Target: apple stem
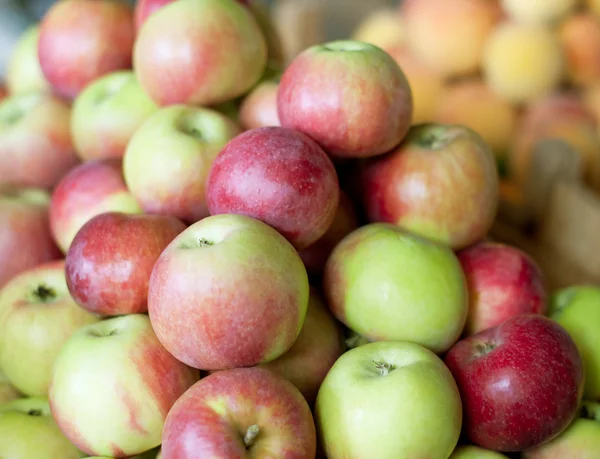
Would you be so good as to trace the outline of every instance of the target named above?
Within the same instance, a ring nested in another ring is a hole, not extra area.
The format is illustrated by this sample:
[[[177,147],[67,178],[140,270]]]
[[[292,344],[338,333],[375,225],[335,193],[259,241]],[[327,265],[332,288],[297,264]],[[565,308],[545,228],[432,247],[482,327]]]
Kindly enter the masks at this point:
[[[496,345],[495,343],[487,342],[476,343],[476,349],[479,357],[489,354],[491,352],[495,349]]]
[[[247,430],[244,437],[244,443],[246,447],[246,448],[250,448],[254,443],[260,432],[260,427],[259,429],[258,425],[254,424],[254,425],[250,426]]]
[[[198,240],[200,247],[206,247],[214,245],[213,242],[210,241],[204,238],[202,238]]]
[[[49,302],[54,299],[56,295],[55,291],[51,288],[43,284],[41,284],[34,290],[32,294],[35,300],[45,303]]]
[[[387,375],[396,368],[395,365],[386,363],[387,362],[379,361],[374,361],[376,369],[380,371],[379,372],[380,376],[385,376]]]

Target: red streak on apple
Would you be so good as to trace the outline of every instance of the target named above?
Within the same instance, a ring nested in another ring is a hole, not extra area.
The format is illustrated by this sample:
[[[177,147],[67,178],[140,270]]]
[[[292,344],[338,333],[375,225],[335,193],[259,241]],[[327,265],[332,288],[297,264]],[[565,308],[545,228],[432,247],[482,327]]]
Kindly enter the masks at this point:
[[[132,10],[124,3],[106,0],[65,0],[55,4],[41,21],[38,49],[41,68],[46,78],[57,92],[63,97],[72,99],[90,82],[104,74],[117,70],[131,67],[132,51],[135,35]]]
[[[88,310],[103,315],[116,315],[147,312],[147,294],[149,281],[153,266],[162,252],[171,241],[186,228],[185,224],[173,217],[156,215],[133,215],[115,212],[99,214],[87,222],[79,231],[71,244],[66,257],[66,274],[67,284],[72,295],[79,305]]]
[[[94,450],[89,443],[85,440],[83,435],[79,432],[74,421],[70,420],[68,414],[67,416],[63,415],[56,404],[53,404],[52,398],[49,398],[50,409],[53,417],[63,432],[68,432],[68,439],[78,449],[88,454],[93,454]],[[52,390],[51,387],[49,393]]]
[[[162,417],[166,417],[170,409],[186,390],[199,380],[200,376],[198,370],[184,366],[158,343],[156,336],[152,333],[145,336],[135,348],[131,355],[131,360],[150,392],[157,403]]]
[[[121,386],[116,386],[116,396],[127,411],[129,426],[132,432],[135,432],[142,435],[147,435],[147,431],[140,422],[139,404],[133,394],[126,390]]]
[[[207,183],[207,199],[209,211],[212,215],[229,213],[245,215],[261,220],[279,231],[298,249],[305,248],[323,236],[333,221],[339,201],[339,185],[334,165],[323,150],[307,136],[295,130],[278,127],[266,127],[245,132],[230,141],[213,162]]]
[[[469,315],[466,327],[467,333],[473,334],[485,329],[499,325],[509,318],[518,314],[529,313],[545,314],[546,308],[546,295],[542,279],[542,274],[535,261],[519,249],[501,243],[482,242],[464,250],[457,254],[464,270],[469,288]]]
[[[116,458],[122,458],[127,457],[127,455],[120,447],[115,444],[111,444],[112,456]]]
[[[582,397],[584,377],[582,360],[572,339],[564,329],[546,317],[535,314],[523,314],[509,319],[499,326],[489,329],[458,342],[446,355],[445,362],[451,371],[458,385],[463,403],[465,432],[473,443],[492,450],[507,452],[528,449],[550,440],[562,432],[575,417]]]
[[[190,388],[176,403],[166,419],[163,435],[162,453],[164,459],[189,459],[201,457],[238,458],[252,457],[256,458],[303,459],[316,457],[316,435],[314,423],[310,409],[301,394],[292,384],[268,370],[255,367],[222,371],[209,375]],[[251,425],[257,425],[260,430],[253,445],[247,448],[244,443],[245,432]]]

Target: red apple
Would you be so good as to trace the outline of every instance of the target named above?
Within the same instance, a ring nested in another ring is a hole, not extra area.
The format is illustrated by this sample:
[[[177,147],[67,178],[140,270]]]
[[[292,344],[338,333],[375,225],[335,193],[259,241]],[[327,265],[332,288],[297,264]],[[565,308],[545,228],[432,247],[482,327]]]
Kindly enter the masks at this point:
[[[241,104],[239,111],[239,117],[241,125],[247,130],[255,129],[263,127],[280,126],[277,105],[277,93],[279,85],[278,81],[274,80],[266,80],[255,87],[244,99]]]
[[[520,314],[532,313],[545,314],[546,308],[546,294],[543,283],[542,274],[535,261],[521,250],[502,243],[482,242],[460,252],[458,256],[464,271],[469,289],[469,312],[465,329],[466,335],[471,335],[488,328],[495,327],[511,317]]]
[[[318,240],[306,248],[299,251],[301,257],[307,270],[308,274],[312,277],[320,276],[323,272],[327,260],[332,251],[343,238],[349,234],[359,226],[354,204],[344,192],[340,192],[340,198],[333,222],[323,236]]]
[[[76,235],[67,253],[65,270],[68,288],[76,302],[83,308],[89,311],[108,316],[147,312],[147,293],[150,276],[155,263],[162,252],[171,241],[187,227],[175,217],[154,215],[134,215],[117,212],[108,212],[96,216],[87,222]]]
[[[369,221],[393,223],[409,231],[448,245],[454,249],[462,249],[482,239],[487,233],[495,220],[499,191],[498,176],[495,159],[489,147],[478,134],[463,125],[425,124],[413,127],[404,142],[394,151],[387,155],[370,160],[363,170],[361,194]]]
[[[307,312],[303,327],[297,339],[289,350],[276,360],[260,365],[278,374],[294,384],[304,396],[311,406],[314,402],[321,384],[330,369],[345,350],[344,338],[340,324],[336,321],[327,308],[323,300],[315,289],[311,289]]]
[[[48,218],[48,209],[50,201],[50,195],[44,190],[21,188],[0,188],[0,261],[0,290],[8,280],[26,270],[32,268],[45,262],[60,258],[61,254],[55,244],[51,234]]]
[[[249,9],[232,0],[178,0],[158,10],[148,18],[139,32],[134,49],[134,67],[141,85],[152,99],[159,105],[189,104],[206,106],[221,103],[241,96],[254,86],[263,74],[267,61],[267,44],[263,33]]]
[[[131,213],[141,213],[141,209],[133,196],[128,191],[124,181],[122,170],[122,161],[118,158],[111,158],[84,163],[70,171],[60,182],[55,189],[52,196],[49,213],[51,230],[54,238],[63,252],[67,253],[72,240],[83,225],[93,217],[104,212],[115,211]]]
[[[553,439],[566,429],[576,415],[583,394],[584,372],[581,357],[574,342],[565,329],[550,319],[537,314],[524,314],[512,317],[497,327],[491,328],[460,341],[452,347],[445,357],[445,362],[451,371],[458,385],[463,403],[464,417],[463,429],[470,440],[478,446],[502,452],[514,452],[529,449]]]
[[[300,393],[291,383],[267,370],[260,368],[242,368],[223,371],[208,376],[196,383],[177,401],[167,416],[163,433],[161,451],[162,459],[229,458],[260,458],[301,459],[314,458],[316,454],[316,429],[310,409]]]
[[[112,0],[63,0],[54,4],[46,14],[41,22],[38,49],[40,64],[45,77],[59,95],[72,100],[88,84],[100,76],[113,71],[130,68],[135,34],[132,10],[126,3]]]
[[[335,168],[325,152],[309,137],[295,130],[278,127],[266,127],[245,132],[229,142],[213,162],[207,183],[207,196],[208,208],[211,214],[243,214],[260,220],[280,231],[298,250],[307,247],[323,236],[332,223],[339,201],[339,185]]]
[[[310,47],[295,58],[283,74],[278,92],[278,113],[282,126],[297,129],[313,138],[332,155],[343,157],[365,157],[379,155],[396,147],[406,135],[410,126],[413,107],[411,90],[405,75],[390,55],[374,45],[355,41],[337,41]]]
[[[299,335],[305,318],[309,295],[308,278],[300,258],[290,243],[281,235],[267,224],[246,216],[226,214],[206,218],[190,226],[174,239],[163,252],[153,268],[148,290],[148,308],[153,327],[162,343],[176,358],[193,367],[204,370],[220,370],[254,365],[274,360],[288,351]]]
[[[28,92],[23,94],[11,96],[0,103],[0,185],[13,185],[33,187],[52,188],[68,170],[78,163],[70,134],[70,120],[71,110],[67,104],[54,96],[38,92]]]

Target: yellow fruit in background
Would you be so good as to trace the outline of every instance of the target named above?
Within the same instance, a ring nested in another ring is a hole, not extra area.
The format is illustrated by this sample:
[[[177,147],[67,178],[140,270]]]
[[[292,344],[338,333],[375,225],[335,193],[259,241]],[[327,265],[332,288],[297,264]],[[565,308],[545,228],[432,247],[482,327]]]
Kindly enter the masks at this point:
[[[405,41],[405,29],[400,16],[396,9],[388,8],[376,8],[359,23],[354,32],[352,38],[355,40],[367,42],[386,50],[391,47],[402,45]]]
[[[527,23],[544,24],[552,23],[560,20],[564,18],[575,9],[580,0],[501,0],[502,6],[509,16],[516,21]]]
[[[497,28],[489,39],[485,47],[483,62],[483,71],[486,82],[496,93],[514,103],[521,103],[534,101],[552,92],[562,81],[565,69],[565,60],[562,48],[558,39],[549,28],[543,26],[512,23],[505,23]]]

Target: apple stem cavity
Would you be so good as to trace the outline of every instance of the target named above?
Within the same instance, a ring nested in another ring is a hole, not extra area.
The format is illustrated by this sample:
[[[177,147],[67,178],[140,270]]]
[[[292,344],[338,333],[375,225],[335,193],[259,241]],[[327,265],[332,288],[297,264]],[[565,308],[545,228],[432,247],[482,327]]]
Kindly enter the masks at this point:
[[[29,416],[39,417],[43,415],[42,411],[38,409],[32,409],[28,411],[27,414]]]
[[[600,421],[600,404],[584,402],[581,406],[580,411],[580,417],[586,419],[596,421]]]
[[[247,448],[248,448],[252,447],[256,440],[260,432],[260,429],[258,425],[254,424],[248,428],[244,436],[244,443],[246,447]]]
[[[375,368],[379,371],[379,375],[382,376],[386,376],[392,371],[396,369],[396,366],[382,361],[373,361],[375,365]]]
[[[40,284],[32,293],[33,299],[37,302],[48,303],[52,301],[56,298],[56,292],[51,288],[46,285]]]
[[[475,345],[475,346],[477,354],[477,357],[481,357],[486,355],[490,353],[496,348],[496,344],[491,342],[480,342]]]
[[[214,245],[214,243],[213,242],[208,240],[204,238],[202,238],[198,240],[200,248],[201,247],[206,247]]]

